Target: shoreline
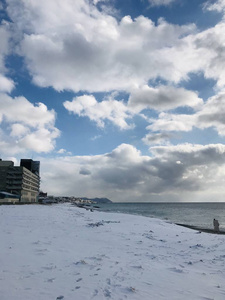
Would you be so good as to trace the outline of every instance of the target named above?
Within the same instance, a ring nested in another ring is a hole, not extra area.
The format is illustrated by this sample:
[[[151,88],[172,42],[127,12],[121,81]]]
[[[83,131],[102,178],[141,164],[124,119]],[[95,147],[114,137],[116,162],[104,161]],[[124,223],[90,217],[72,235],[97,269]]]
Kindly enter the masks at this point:
[[[191,229],[201,232],[209,233],[212,234],[216,234],[225,235],[225,231],[221,231],[221,230],[218,232],[216,232],[212,229],[203,228],[191,225],[176,223],[175,223],[176,225]]]
[[[171,220],[161,218],[156,216],[152,217],[153,216],[147,216],[140,214],[134,214],[130,212],[123,212],[109,211],[105,211],[98,208],[102,208],[100,207],[96,208],[92,206],[88,206],[82,205],[83,206],[75,205],[79,208],[82,208],[89,211],[93,212],[96,211],[106,213],[112,213],[129,215],[134,216],[139,216],[156,219],[168,222],[168,223],[173,224],[180,226],[197,231],[201,233],[201,232],[213,234],[225,235],[225,231],[223,230],[219,230],[219,232],[215,232],[215,230],[213,229],[201,227],[193,225],[183,224],[171,221]]]

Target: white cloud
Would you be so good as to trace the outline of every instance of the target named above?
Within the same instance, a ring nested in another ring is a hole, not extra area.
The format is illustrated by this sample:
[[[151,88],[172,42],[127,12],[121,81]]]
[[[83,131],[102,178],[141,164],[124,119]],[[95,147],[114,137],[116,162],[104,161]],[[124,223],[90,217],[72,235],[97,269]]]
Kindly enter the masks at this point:
[[[67,155],[72,155],[72,153],[71,152],[66,150],[67,149],[60,148],[62,149],[60,149],[57,151],[55,152],[58,154],[66,156]]]
[[[1,74],[0,75],[0,92],[8,92],[8,93],[12,91],[14,87],[14,83],[13,80],[10,79]]]
[[[35,152],[48,152],[52,151],[55,147],[55,143],[54,142],[57,137],[59,137],[59,131],[57,128],[53,128],[50,130],[45,128],[41,128],[37,130],[36,130],[29,134],[25,135],[22,139],[18,141],[18,145],[22,148],[28,149]]]
[[[25,135],[30,131],[28,127],[24,126],[25,125],[18,123],[14,123],[16,124],[12,124],[11,127],[11,131],[10,135],[13,137],[20,137]]]
[[[129,125],[125,120],[128,119],[132,116],[126,106],[123,102],[112,99],[106,100],[101,101],[103,102],[97,102],[94,96],[90,95],[83,95],[85,96],[80,96],[73,99],[73,101],[67,101],[63,104],[66,109],[71,112],[80,116],[87,116],[91,120],[97,123],[97,126],[104,127],[106,119],[110,121],[121,129],[128,129],[133,128],[133,125]]]
[[[197,113],[197,126],[200,128],[207,128],[212,127],[217,131],[219,135],[224,136],[225,136],[225,93],[223,92],[222,94],[222,92],[217,95],[210,98],[204,106],[202,110]]]
[[[217,86],[220,90],[225,87],[225,53],[224,55],[225,49],[225,39],[224,35],[225,27],[225,23],[222,22],[218,24],[213,28],[206,31],[198,35],[195,40],[195,45],[200,48],[207,52],[211,52],[211,58],[205,65],[204,71],[206,78],[214,78],[217,82]]]
[[[207,10],[212,11],[216,11],[221,12],[225,10],[225,0],[216,0],[218,1],[213,1],[213,4],[212,1],[207,1],[204,6]]]
[[[92,136],[91,140],[94,141],[102,137],[102,135],[97,135],[93,137]]]
[[[0,104],[1,108],[0,115],[0,122],[4,116],[7,122],[11,122],[11,123],[19,121],[20,122],[33,127],[42,127],[46,125],[51,126],[55,123],[55,114],[54,110],[49,111],[46,106],[46,105],[42,103],[37,103],[35,106],[24,97],[18,97],[12,98],[5,94],[0,94]]]
[[[58,129],[54,127],[55,119],[55,112],[52,110],[48,110],[46,106],[42,103],[38,103],[36,106],[31,103],[24,97],[19,97],[13,98],[5,94],[0,93],[0,125],[6,129],[0,132],[1,140],[0,144],[1,148],[1,154],[7,155],[9,154],[14,155],[18,153],[26,153],[30,151],[37,152],[49,152],[54,149],[55,140],[59,135],[60,133]]]
[[[169,141],[172,137],[172,135],[164,132],[162,133],[149,133],[141,140],[147,145],[152,145],[161,144],[165,144],[169,143]]]
[[[5,58],[6,56],[9,52],[9,44],[8,46],[10,36],[9,31],[8,31],[6,26],[0,24],[0,68],[0,92],[11,92],[14,87],[14,82],[10,79],[6,77],[6,73],[7,71],[5,65]]]
[[[140,16],[133,20],[130,16],[123,17],[120,21],[103,11],[98,10],[95,2],[64,0],[62,5],[61,0],[37,1],[27,1],[7,0],[9,15],[15,26],[16,36],[22,37],[20,41],[20,54],[24,56],[27,67],[35,83],[42,87],[51,86],[57,90],[87,91],[91,92],[121,90],[129,91],[134,88],[139,88],[147,84],[149,80],[160,77],[170,82],[178,83],[183,80],[189,80],[188,74],[203,72],[206,78],[212,78],[216,80],[219,88],[223,88],[225,84],[224,47],[224,38],[225,24],[222,22],[209,29],[199,32],[194,24],[180,26],[171,24],[160,18],[156,24],[146,17]],[[224,7],[224,1],[220,0],[213,5],[208,5],[208,9]],[[169,4],[173,0],[152,0],[151,3],[163,5]]]
[[[67,152],[66,149],[61,148],[61,149],[56,152],[59,154],[65,154]]]
[[[203,105],[203,100],[199,98],[195,92],[186,90],[182,88],[177,88],[169,86],[160,86],[156,88],[152,88],[148,86],[144,86],[140,88],[133,89],[130,95],[128,103],[123,103],[125,102],[115,100],[113,94],[99,103],[93,95],[85,95],[74,98],[73,101],[65,101],[64,106],[68,111],[79,116],[85,116],[97,123],[97,126],[104,128],[106,121],[109,121],[121,129],[131,129],[134,125],[127,124],[127,121],[135,115],[146,109],[153,109],[159,111],[169,110],[184,106],[192,108],[196,110],[201,108]],[[165,114],[161,114],[160,118],[165,120]],[[161,130],[159,129],[154,129],[154,131]],[[183,121],[181,117],[181,125]],[[156,123],[154,119],[152,123]],[[174,120],[170,120],[170,122],[174,122]],[[173,129],[169,129],[170,132]]]
[[[214,128],[220,136],[225,136],[225,93],[222,92],[210,98],[206,101],[199,111],[191,115],[184,114],[180,114],[160,113],[158,119],[151,119],[151,124],[147,128],[147,129],[155,132],[160,131],[181,131],[186,132],[191,131],[194,127],[202,129]]]
[[[178,115],[174,114],[164,113],[160,113],[158,118],[156,119],[151,119],[152,124],[148,126],[147,129],[155,132],[160,131],[168,131],[166,132],[173,131],[181,131],[186,132],[191,131],[193,127],[197,124],[195,115],[191,115],[179,114]]]
[[[0,25],[0,36],[1,40],[0,47],[0,70],[4,69],[4,55],[6,55],[8,51],[8,46],[9,34],[4,25]]]
[[[178,0],[148,0],[152,7],[153,6],[167,6],[171,4],[176,1]]]
[[[115,201],[138,201],[167,200],[206,201],[213,200],[214,193],[218,190],[224,194],[225,152],[225,146],[220,144],[204,146],[187,144],[178,146],[169,146],[153,147],[151,156],[143,156],[137,149],[130,145],[122,144],[111,152],[103,155],[91,156],[76,156],[47,159],[42,159],[42,168],[43,189],[48,191],[50,194],[84,196],[90,197],[97,196],[101,197],[105,196]],[[217,198],[218,202],[222,200],[222,193],[221,198]]]
[[[176,61],[172,61],[165,52],[168,47],[174,50],[186,35],[195,32],[196,28],[193,24],[181,26],[169,24],[161,18],[156,26],[149,18],[141,16],[133,20],[127,15],[119,22],[113,17],[101,12],[94,6],[82,0],[77,1],[65,0],[62,6],[59,0],[49,0],[47,5],[45,0],[35,2],[27,1],[19,2],[15,0],[8,0],[8,11],[11,18],[16,25],[16,29],[25,33],[21,42],[21,53],[25,58],[26,63],[35,83],[43,87],[52,86],[57,90],[69,89],[75,91],[85,90],[92,92],[96,91],[129,90],[134,87],[146,84],[149,79],[161,76],[167,80],[178,81],[186,77],[191,68],[179,71],[177,70]],[[183,51],[186,47],[186,42]]]
[[[170,86],[160,86],[156,88],[152,88],[148,86],[144,86],[140,88],[133,90],[130,95],[128,106],[140,111],[147,108],[154,109],[160,111],[168,110],[184,106],[188,106],[196,109],[201,107],[203,103],[203,100],[199,98],[196,92],[190,91],[183,88],[177,88]]]

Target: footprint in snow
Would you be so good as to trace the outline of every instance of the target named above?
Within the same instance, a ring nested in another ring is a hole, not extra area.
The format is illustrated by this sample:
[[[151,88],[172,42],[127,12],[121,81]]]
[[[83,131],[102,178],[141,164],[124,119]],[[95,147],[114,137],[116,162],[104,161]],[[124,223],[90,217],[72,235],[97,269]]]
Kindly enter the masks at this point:
[[[96,297],[98,294],[98,290],[96,289],[95,288],[92,298]]]
[[[185,272],[181,269],[179,269],[175,267],[173,268],[169,268],[169,270],[170,270],[177,273],[183,273]]]
[[[54,282],[55,278],[50,278],[46,281],[51,283]]]
[[[111,298],[111,292],[107,289],[105,289],[104,292],[104,296],[108,298]]]

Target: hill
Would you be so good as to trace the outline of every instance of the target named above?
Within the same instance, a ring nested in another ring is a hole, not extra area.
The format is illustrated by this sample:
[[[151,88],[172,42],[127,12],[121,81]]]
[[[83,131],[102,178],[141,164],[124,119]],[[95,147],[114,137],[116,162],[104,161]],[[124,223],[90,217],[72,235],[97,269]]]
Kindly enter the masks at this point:
[[[107,198],[90,198],[82,197],[84,198],[80,198],[84,200],[89,200],[93,201],[97,203],[114,203],[112,201]]]

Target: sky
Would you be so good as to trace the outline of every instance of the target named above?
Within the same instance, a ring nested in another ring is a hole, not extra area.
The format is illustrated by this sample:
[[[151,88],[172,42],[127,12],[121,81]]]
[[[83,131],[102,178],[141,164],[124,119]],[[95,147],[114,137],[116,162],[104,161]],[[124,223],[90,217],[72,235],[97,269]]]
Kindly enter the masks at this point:
[[[75,0],[0,0],[0,157],[4,160],[13,160],[17,166],[21,158],[30,158],[41,161],[41,190],[55,196],[107,197],[113,201],[159,202],[170,201],[191,201],[202,202],[225,201],[225,13],[225,0]]]

